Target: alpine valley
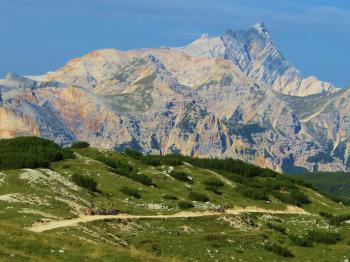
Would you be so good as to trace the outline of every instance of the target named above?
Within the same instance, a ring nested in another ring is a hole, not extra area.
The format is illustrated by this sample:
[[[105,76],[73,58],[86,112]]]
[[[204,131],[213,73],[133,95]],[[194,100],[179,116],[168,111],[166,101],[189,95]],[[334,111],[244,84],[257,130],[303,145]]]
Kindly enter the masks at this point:
[[[34,135],[53,140],[64,147],[75,141],[86,141],[95,147],[118,151],[131,147],[146,154],[178,153],[195,157],[230,157],[279,171],[288,172],[350,170],[350,89],[340,89],[329,83],[323,82],[313,77],[304,77],[298,69],[288,62],[274,44],[264,24],[258,24],[250,28],[236,31],[228,30],[216,38],[205,35],[185,47],[173,48],[164,47],[127,51],[121,51],[114,49],[98,50],[70,61],[60,69],[41,76],[22,76],[10,73],[0,81],[0,138]]]

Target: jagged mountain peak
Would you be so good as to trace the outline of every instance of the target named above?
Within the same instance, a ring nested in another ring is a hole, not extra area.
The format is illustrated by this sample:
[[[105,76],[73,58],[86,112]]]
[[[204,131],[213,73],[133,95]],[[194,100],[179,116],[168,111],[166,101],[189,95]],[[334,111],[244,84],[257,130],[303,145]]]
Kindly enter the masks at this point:
[[[5,80],[9,80],[8,81],[12,80],[16,80],[23,79],[23,76],[21,76],[15,73],[11,72],[7,73],[5,76]]]
[[[271,41],[271,36],[265,24],[261,22],[259,23],[258,23],[253,26],[242,29],[228,29],[224,31],[223,35],[229,34],[242,39],[242,40],[246,40],[247,38],[254,39],[261,38],[267,41]]]

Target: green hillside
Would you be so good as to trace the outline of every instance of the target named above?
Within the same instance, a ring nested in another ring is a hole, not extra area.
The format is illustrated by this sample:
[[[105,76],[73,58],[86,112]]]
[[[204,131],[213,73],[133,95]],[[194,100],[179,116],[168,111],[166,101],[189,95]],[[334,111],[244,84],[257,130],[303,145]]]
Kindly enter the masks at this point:
[[[305,181],[312,184],[316,188],[320,191],[324,192],[345,202],[350,202],[350,173],[346,172],[318,172],[320,173],[315,173],[295,174],[291,175],[291,176]]]
[[[46,159],[44,164],[35,169],[26,168],[25,164],[21,169],[3,166],[0,174],[0,260],[23,261],[216,261],[342,261],[349,256],[350,244],[350,224],[346,223],[350,218],[350,208],[334,201],[313,190],[310,184],[280,174],[235,160],[195,159],[178,155],[158,156],[143,156],[137,152],[130,150],[120,153],[97,149],[79,143],[71,149],[65,149],[63,157]],[[37,144],[33,143],[30,150],[37,150]],[[22,160],[21,151],[17,151],[17,157]]]

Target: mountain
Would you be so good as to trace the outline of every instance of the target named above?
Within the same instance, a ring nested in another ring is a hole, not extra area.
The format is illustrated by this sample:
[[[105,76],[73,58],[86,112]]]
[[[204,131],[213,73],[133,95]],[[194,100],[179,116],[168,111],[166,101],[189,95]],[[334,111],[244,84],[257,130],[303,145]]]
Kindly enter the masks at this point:
[[[0,205],[1,209],[0,224],[0,261],[190,261],[320,261],[320,253],[325,261],[347,260],[349,256],[349,207],[321,194],[307,184],[278,173],[235,160],[196,159],[179,155],[165,156],[142,156],[137,152],[129,150],[122,153],[88,147],[83,144],[74,144],[72,149],[63,149],[51,142],[38,138],[28,137],[0,141]]]
[[[251,28],[238,31],[228,30],[219,37],[210,38],[205,34],[201,39],[196,41],[184,48],[186,53],[199,57],[213,57],[222,58],[230,60],[236,65],[247,75],[257,81],[262,82],[276,91],[284,94],[298,96],[305,96],[325,92],[335,92],[337,89],[332,84],[320,81],[313,77],[303,78],[301,72],[287,61],[273,43],[270,35],[264,24],[260,23]]]
[[[205,157],[232,157],[284,172],[327,171],[338,170],[348,171],[350,167],[349,156],[349,89],[337,89],[333,85],[311,78],[303,78],[300,72],[286,60],[274,45],[268,32],[262,23],[251,28],[237,31],[228,30],[219,37],[203,36],[187,46],[179,48],[159,48],[124,51],[109,49],[94,51],[80,58],[73,59],[60,69],[39,77],[27,77],[10,74],[0,82],[1,91],[0,116],[0,138],[27,135],[35,135],[54,140],[63,146],[78,140],[87,141],[93,146],[120,151],[129,146],[145,153],[167,154],[179,152],[186,155]]]

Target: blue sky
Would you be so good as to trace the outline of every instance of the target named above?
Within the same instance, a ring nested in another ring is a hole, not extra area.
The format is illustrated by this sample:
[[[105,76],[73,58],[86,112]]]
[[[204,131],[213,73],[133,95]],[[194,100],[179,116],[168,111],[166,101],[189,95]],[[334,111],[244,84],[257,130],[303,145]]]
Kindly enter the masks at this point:
[[[69,59],[80,56],[95,49],[108,48],[115,48],[124,50],[144,47],[175,46],[185,45],[203,34],[218,35],[226,29],[238,29],[250,26],[259,22],[265,22],[275,42],[287,59],[293,63],[306,75],[314,75],[323,80],[332,82],[339,86],[350,86],[350,1],[346,0],[182,0],[16,0],[0,0],[0,77],[9,72],[16,72],[20,74],[41,74],[64,65]]]

